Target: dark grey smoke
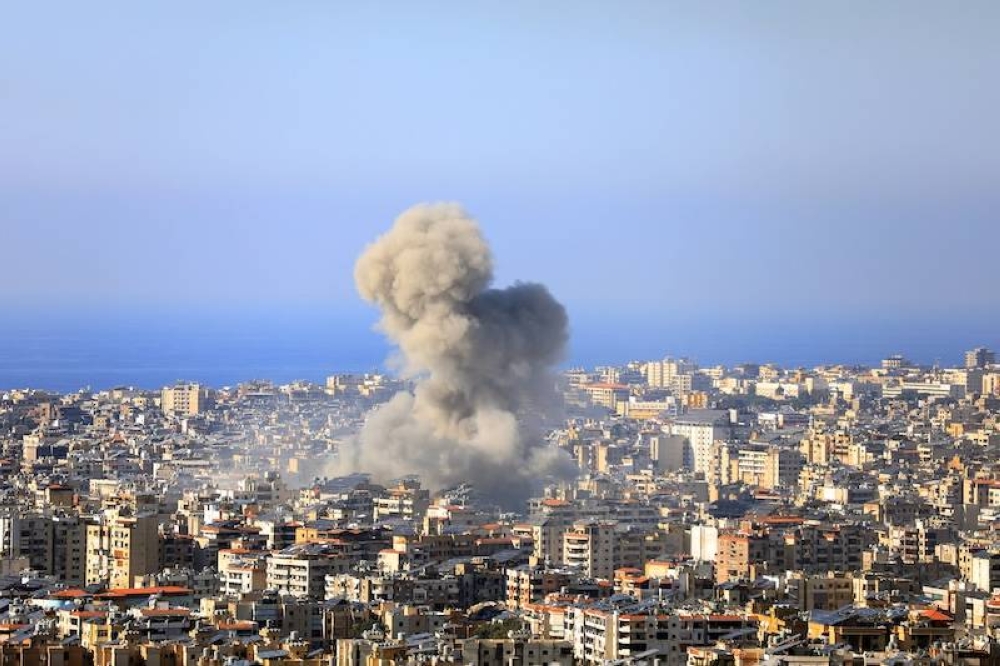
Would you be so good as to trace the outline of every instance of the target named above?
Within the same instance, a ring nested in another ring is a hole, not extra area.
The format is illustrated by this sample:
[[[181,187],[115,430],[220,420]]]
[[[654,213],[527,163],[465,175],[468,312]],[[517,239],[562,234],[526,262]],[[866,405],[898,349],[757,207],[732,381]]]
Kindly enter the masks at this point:
[[[359,293],[382,310],[380,327],[399,347],[406,374],[417,379],[415,391],[401,393],[372,413],[357,439],[342,445],[336,472],[366,471],[380,480],[417,473],[428,487],[441,488],[468,482],[489,497],[509,505],[525,498],[547,477],[564,477],[574,472],[572,462],[564,452],[544,444],[519,413],[545,404],[552,391],[552,365],[561,358],[567,339],[567,317],[564,309],[542,285],[521,283],[505,289],[488,288],[492,280],[492,255],[475,221],[457,204],[416,205],[398,217],[392,229],[369,246],[356,263],[355,278]]]

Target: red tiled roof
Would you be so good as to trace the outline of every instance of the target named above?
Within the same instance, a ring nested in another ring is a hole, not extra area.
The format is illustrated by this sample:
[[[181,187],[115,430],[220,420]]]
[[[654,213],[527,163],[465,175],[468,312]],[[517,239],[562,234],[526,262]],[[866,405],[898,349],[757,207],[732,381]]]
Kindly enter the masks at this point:
[[[758,519],[755,521],[761,524],[768,525],[791,524],[800,524],[803,522],[803,518],[799,516],[766,516]]]
[[[926,609],[921,614],[921,616],[931,621],[944,622],[950,622],[954,619],[948,614],[939,609]]]
[[[141,615],[147,617],[179,616],[186,616],[190,614],[190,609],[186,608],[168,608],[162,609],[156,608],[158,609],[141,609]]]
[[[156,594],[181,595],[187,595],[193,593],[190,589],[178,586],[154,586],[143,588],[122,588],[112,589],[103,594],[97,595],[100,598],[118,598],[134,596],[150,596]]]

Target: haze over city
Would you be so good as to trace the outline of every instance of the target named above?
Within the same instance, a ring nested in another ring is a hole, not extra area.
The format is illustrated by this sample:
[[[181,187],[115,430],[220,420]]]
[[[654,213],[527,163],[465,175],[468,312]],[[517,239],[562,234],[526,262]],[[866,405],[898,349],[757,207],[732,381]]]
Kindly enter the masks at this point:
[[[0,666],[1000,666],[1000,301],[996,274],[1000,205],[1000,4],[993,2],[475,2],[26,3],[0,8],[0,381]]]

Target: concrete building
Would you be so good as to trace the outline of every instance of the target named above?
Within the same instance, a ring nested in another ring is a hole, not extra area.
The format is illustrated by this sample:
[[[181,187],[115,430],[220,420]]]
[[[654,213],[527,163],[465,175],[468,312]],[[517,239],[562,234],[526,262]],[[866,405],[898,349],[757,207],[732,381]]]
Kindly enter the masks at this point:
[[[539,515],[533,517],[526,522],[515,525],[513,531],[515,535],[527,537],[532,540],[532,557],[537,564],[544,565],[559,565],[563,563],[563,537],[570,523],[566,517],[557,515]]]
[[[106,582],[111,588],[131,588],[136,576],[158,572],[160,567],[159,558],[158,522],[155,514],[146,513],[137,515],[113,514],[103,518],[99,523],[87,525],[86,550],[86,584]]]
[[[980,392],[985,395],[997,396],[1000,395],[1000,372],[988,371],[983,373]]]
[[[801,572],[790,572],[786,579],[786,592],[797,608],[803,611],[818,610],[834,611],[854,602],[854,578],[848,574],[841,574],[830,572],[812,575]]]
[[[677,402],[671,395],[662,400],[637,400],[633,397],[617,403],[616,407],[618,415],[640,421],[661,418],[665,415],[673,415],[677,409]]]
[[[22,557],[27,559],[32,569],[47,573],[52,573],[53,544],[53,533],[51,517],[38,513],[18,514],[15,509],[9,509],[0,514],[0,559],[13,559]]]
[[[690,541],[688,549],[693,559],[699,561],[714,562],[717,556],[718,548],[719,531],[716,526],[706,525],[692,525],[690,528]]]
[[[567,608],[567,638],[573,642],[575,663],[590,665],[613,663],[655,663],[665,666],[685,666],[688,662],[688,647],[712,645],[719,639],[736,631],[753,630],[755,622],[746,616],[734,614],[695,614],[671,612],[621,612],[616,609],[597,609]]]
[[[690,376],[697,368],[696,364],[687,359],[674,359],[669,357],[659,361],[652,361],[645,364],[644,371],[646,382],[650,387],[659,388],[672,388],[676,387],[675,378],[682,375],[688,375],[687,387],[690,391]]]
[[[161,392],[161,408],[164,414],[168,416],[185,417],[197,415],[207,407],[207,391],[197,384],[191,383],[189,384],[179,384],[169,387],[164,387]]]
[[[793,487],[798,483],[799,475],[804,465],[804,457],[799,450],[766,443],[750,442],[741,446],[728,445],[720,447],[719,456],[720,473],[719,480],[722,484],[741,483],[770,490],[783,487]]]
[[[847,464],[850,460],[850,448],[853,441],[852,435],[848,432],[840,430],[833,432],[825,432],[817,430],[810,430],[800,443],[800,450],[807,463],[822,465],[827,465],[835,460]]]
[[[715,563],[715,574],[716,582],[721,584],[731,581],[751,580],[755,578],[757,572],[756,567],[767,562],[770,550],[767,535],[755,533],[734,532],[720,534],[717,543],[717,553]]]
[[[350,568],[350,559],[331,554],[322,545],[297,545],[273,554],[267,561],[266,574],[267,588],[297,597],[322,598],[326,595],[326,576],[346,573]]]
[[[729,414],[726,410],[693,410],[674,420],[667,426],[668,434],[684,437],[688,441],[690,458],[685,460],[685,467],[697,473],[710,474],[713,464],[713,445],[715,441],[727,439],[731,432]]]
[[[883,397],[890,398],[897,398],[907,394],[921,396],[951,398],[957,399],[966,396],[966,387],[964,383],[959,384],[931,381],[902,381],[895,384],[884,386],[882,390]]]
[[[991,593],[1000,588],[1000,552],[982,550],[971,553],[969,580],[981,592]]]
[[[589,397],[592,403],[602,406],[612,411],[617,411],[617,405],[623,401],[627,401],[629,394],[629,388],[627,385],[612,383],[601,382],[584,385],[583,389]]]
[[[266,566],[267,552],[225,549],[219,551],[218,558],[219,585],[221,593],[235,596],[266,590]]]
[[[886,358],[881,361],[881,367],[883,370],[894,371],[908,368],[912,366],[912,363],[902,355],[896,354]]]
[[[685,461],[690,455],[689,449],[690,447],[689,440],[682,435],[676,434],[659,433],[650,437],[649,441],[650,449],[650,458],[657,472],[676,472],[685,468]]]
[[[87,526],[83,519],[75,515],[57,515],[52,517],[52,575],[69,585],[83,585],[86,577],[86,556]]]
[[[469,666],[529,666],[543,663],[547,666],[571,666],[573,662],[573,645],[567,641],[538,639],[533,638],[527,633],[513,633],[507,639],[473,639],[465,640],[462,645],[462,664]]]
[[[615,522],[589,521],[578,521],[564,534],[563,549],[563,561],[566,566],[577,568],[584,577],[612,579],[615,563]]]
[[[422,520],[430,504],[429,491],[420,487],[420,483],[412,480],[404,480],[395,487],[388,490],[386,495],[373,498],[374,521],[378,522],[385,519],[393,518],[409,520]]]
[[[548,594],[558,592],[574,580],[574,576],[569,571],[538,566],[523,565],[518,567],[508,569],[506,573],[506,602],[510,608],[524,608],[526,605],[539,602]]]
[[[984,347],[977,347],[977,348],[967,351],[964,356],[965,361],[964,364],[966,368],[982,368],[995,363],[995,353],[991,350]]]

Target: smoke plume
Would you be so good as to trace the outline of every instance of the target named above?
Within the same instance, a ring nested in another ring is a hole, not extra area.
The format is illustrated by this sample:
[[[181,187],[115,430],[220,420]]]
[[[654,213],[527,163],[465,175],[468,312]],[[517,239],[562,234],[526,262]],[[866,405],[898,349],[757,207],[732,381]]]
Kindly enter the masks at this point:
[[[564,309],[541,284],[519,283],[504,289],[488,288],[492,280],[492,255],[475,221],[457,204],[418,205],[401,214],[390,231],[371,244],[356,262],[355,281],[361,296],[381,309],[380,329],[398,346],[405,373],[416,380],[414,392],[401,392],[373,412],[357,437],[340,448],[338,471],[365,471],[380,481],[416,473],[427,487],[439,489],[467,482],[492,499],[511,506],[528,496],[547,477],[564,477],[573,470],[571,459],[557,448],[545,444],[523,413],[541,407],[553,392],[551,366],[561,358],[567,338],[567,317]]]

